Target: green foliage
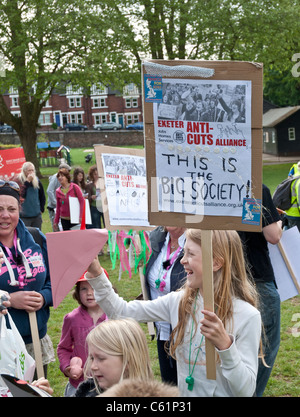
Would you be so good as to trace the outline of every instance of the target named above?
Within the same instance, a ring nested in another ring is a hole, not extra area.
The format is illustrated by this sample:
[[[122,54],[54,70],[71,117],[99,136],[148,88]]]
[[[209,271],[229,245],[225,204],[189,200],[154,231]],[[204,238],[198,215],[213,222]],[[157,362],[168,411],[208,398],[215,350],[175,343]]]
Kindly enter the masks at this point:
[[[264,76],[265,80],[264,97],[266,99],[280,107],[291,106],[297,106],[300,102],[300,84],[298,78],[293,77],[292,72],[292,61],[289,69],[284,71],[276,70],[277,69],[266,70]]]
[[[14,116],[5,105],[4,96],[0,95],[0,120],[13,126],[20,138],[26,158],[38,166],[35,153],[36,131],[41,110],[54,89],[61,83],[71,83],[75,86],[83,86],[88,90],[93,83],[101,82],[120,89],[128,82],[140,83],[140,70],[142,59],[150,56],[157,59],[208,59],[258,61],[264,64],[268,76],[266,80],[266,92],[269,99],[277,104],[298,104],[298,83],[290,78],[290,64],[293,55],[299,52],[299,2],[292,0],[261,0],[257,1],[207,0],[179,1],[167,0],[120,0],[116,1],[100,0],[33,0],[22,2],[15,0],[5,0],[0,3],[0,18],[1,58],[5,63],[5,77],[0,77],[0,91],[2,95],[12,87],[18,90],[21,117]],[[276,81],[277,73],[281,79]]]

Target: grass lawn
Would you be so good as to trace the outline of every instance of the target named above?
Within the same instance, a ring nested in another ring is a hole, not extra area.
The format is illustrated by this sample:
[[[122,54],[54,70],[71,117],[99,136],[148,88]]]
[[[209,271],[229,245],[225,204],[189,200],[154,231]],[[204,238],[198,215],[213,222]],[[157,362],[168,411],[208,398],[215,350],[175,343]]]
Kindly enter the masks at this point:
[[[281,338],[281,346],[267,387],[265,391],[265,396],[272,397],[288,396],[293,397],[300,397],[300,333],[299,329],[300,315],[300,295],[282,303]],[[105,250],[105,254],[100,257],[101,263],[109,273],[110,279],[117,289],[119,293],[124,299],[129,300],[134,299],[141,291],[139,277],[136,273],[131,278],[124,272],[120,280],[118,280],[119,270],[119,264],[113,271],[110,259]],[[48,328],[48,332],[56,348],[60,338],[63,316],[79,305],[72,299],[71,292],[64,300],[57,309],[51,309],[51,313]],[[281,164],[279,165],[268,165],[263,167],[263,181],[270,189],[272,193],[275,188],[287,175],[291,164]],[[65,384],[68,382],[59,369],[59,363],[56,358],[56,362],[49,365],[48,372],[48,378],[54,390],[54,395],[59,397],[63,395]],[[155,375],[158,379],[160,378],[159,367],[157,357],[156,342],[151,340],[148,334],[146,325],[141,324],[147,336],[152,364]],[[85,162],[83,149],[71,149],[71,159],[72,167],[79,165],[87,172],[90,165]],[[46,167],[41,169],[44,176],[42,181],[46,193],[49,175],[58,171],[56,167]],[[43,224],[42,228],[44,233],[52,232],[47,210],[43,216]],[[94,156],[92,162],[95,163]]]

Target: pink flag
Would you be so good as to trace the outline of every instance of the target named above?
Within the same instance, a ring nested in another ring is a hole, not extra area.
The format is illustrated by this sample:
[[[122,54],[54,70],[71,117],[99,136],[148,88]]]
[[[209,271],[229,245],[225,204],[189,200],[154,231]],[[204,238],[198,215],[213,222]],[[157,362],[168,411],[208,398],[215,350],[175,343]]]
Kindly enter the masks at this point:
[[[106,229],[89,229],[85,230],[77,230],[46,233],[52,291],[53,301],[53,307],[57,308],[62,301],[71,290],[77,281],[86,270],[92,261],[101,250],[108,239],[108,233]]]

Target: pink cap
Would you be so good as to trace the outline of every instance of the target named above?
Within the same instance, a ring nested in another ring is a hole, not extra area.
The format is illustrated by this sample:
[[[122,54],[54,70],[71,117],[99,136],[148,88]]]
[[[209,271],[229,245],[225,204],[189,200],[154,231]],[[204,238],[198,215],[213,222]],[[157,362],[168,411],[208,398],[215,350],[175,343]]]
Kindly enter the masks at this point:
[[[87,272],[86,270],[78,280],[77,282],[87,281],[86,277],[85,279],[85,273]],[[102,268],[108,279],[109,279],[109,276],[106,270],[107,269]]]

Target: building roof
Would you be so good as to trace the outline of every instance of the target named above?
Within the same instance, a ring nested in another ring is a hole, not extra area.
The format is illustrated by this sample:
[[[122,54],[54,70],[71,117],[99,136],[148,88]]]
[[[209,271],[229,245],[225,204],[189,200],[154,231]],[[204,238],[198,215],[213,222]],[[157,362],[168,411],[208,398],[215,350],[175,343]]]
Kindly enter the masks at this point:
[[[263,117],[263,127],[273,127],[289,117],[300,109],[300,106],[291,106],[287,107],[284,107],[271,109],[264,114]]]

